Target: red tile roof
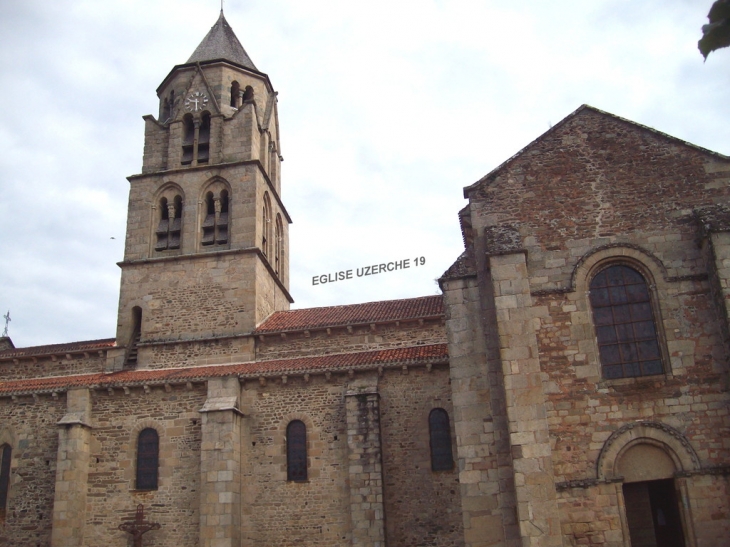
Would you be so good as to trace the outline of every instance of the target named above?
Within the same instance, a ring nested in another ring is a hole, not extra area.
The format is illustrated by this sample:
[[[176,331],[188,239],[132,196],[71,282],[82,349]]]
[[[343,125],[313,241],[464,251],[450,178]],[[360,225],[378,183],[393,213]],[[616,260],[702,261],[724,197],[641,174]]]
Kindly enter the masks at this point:
[[[91,351],[105,350],[114,346],[116,341],[113,337],[109,339],[105,339],[49,345],[38,346],[22,348],[14,348],[0,351],[0,360],[5,359],[28,357],[32,356],[77,353]]]
[[[367,303],[295,310],[274,313],[256,329],[255,334],[313,329],[358,324],[365,324],[442,316],[444,312],[442,295],[429,296],[409,299],[386,301],[380,301]]]
[[[391,367],[413,364],[444,363],[448,360],[447,344],[429,345],[374,351],[244,363],[237,364],[155,370],[132,370],[106,374],[102,373],[44,378],[0,382],[0,395],[38,392],[45,393],[60,391],[75,387],[86,387],[103,388],[150,384],[177,383],[202,380],[213,377],[221,377],[235,375],[252,378],[313,373],[321,373],[334,370],[367,369],[380,366]]]

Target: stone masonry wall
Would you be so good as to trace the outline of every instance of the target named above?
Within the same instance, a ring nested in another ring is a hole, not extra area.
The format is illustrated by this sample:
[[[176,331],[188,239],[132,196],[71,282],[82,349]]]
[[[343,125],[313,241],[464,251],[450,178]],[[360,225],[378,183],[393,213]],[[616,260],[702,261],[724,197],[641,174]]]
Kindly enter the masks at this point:
[[[675,480],[684,490],[697,545],[714,545],[730,525],[730,512],[724,492],[728,478],[712,470],[730,465],[730,445],[722,440],[730,437],[730,398],[722,383],[729,349],[723,342],[717,310],[710,285],[714,267],[703,253],[695,209],[730,201],[730,161],[589,108],[581,111],[537,140],[487,180],[470,190],[471,223],[476,234],[486,234],[488,252],[497,254],[525,249],[540,368],[543,374],[555,482],[569,484],[558,495],[564,539],[570,545],[624,546],[626,527],[620,485],[589,482],[597,478],[597,460],[609,437],[623,426],[642,420],[668,427],[688,443],[698,460],[693,469],[678,469],[693,475]],[[651,291],[665,374],[615,380],[603,380],[588,292],[590,279],[600,267],[611,262],[629,265],[643,274]]]
[[[242,503],[242,544],[247,547],[261,545],[273,547],[314,546],[320,547],[346,545],[350,538],[350,528],[347,489],[347,468],[344,396],[344,377],[333,377],[331,382],[326,382],[323,376],[313,376],[308,384],[303,378],[290,378],[285,385],[278,381],[266,381],[264,386],[255,381],[246,381],[242,396],[241,409],[244,413],[242,443],[243,478]],[[287,482],[286,457],[286,426],[294,419],[303,421],[307,429],[308,478],[306,482]]]
[[[408,347],[417,344],[422,345],[446,343],[445,327],[440,322],[429,322],[420,327],[417,323],[403,323],[399,326],[391,325],[377,325],[374,330],[368,326],[356,327],[350,332],[343,327],[333,327],[329,335],[325,330],[318,330],[307,333],[299,332],[286,334],[284,338],[279,334],[266,335],[263,340],[257,339],[257,359],[262,360],[279,359],[336,353],[379,350],[396,347]]]
[[[195,385],[192,390],[184,386],[171,386],[169,391],[162,387],[151,387],[148,393],[140,387],[130,389],[128,395],[122,389],[94,393],[92,404],[92,433],[87,504],[85,546],[124,544],[130,536],[116,529],[123,519],[133,516],[137,504],[144,504],[147,519],[161,524],[161,530],[147,533],[144,537],[144,545],[151,547],[198,547],[198,510],[200,466],[200,411],[206,399],[205,386]],[[139,491],[135,485],[137,436],[147,426],[157,430],[159,437],[159,488],[152,491]]]
[[[246,381],[242,396],[243,426],[243,546],[340,546],[352,542],[348,465],[345,393],[351,380],[346,374],[333,374],[329,381],[322,375],[312,376],[307,383],[302,377],[288,378],[284,385],[281,380]],[[461,514],[459,510],[457,472],[431,472],[428,445],[428,412],[436,406],[451,411],[447,370],[434,368],[429,374],[423,367],[409,368],[407,375],[400,371],[385,371],[378,384],[381,425],[386,536],[389,545],[407,545],[442,546],[460,545]],[[308,480],[302,483],[286,481],[286,426],[293,419],[302,420],[307,427]]]
[[[8,501],[8,509],[4,523],[0,521],[0,547],[33,547],[50,545],[58,442],[58,427],[56,423],[64,416],[66,404],[64,395],[54,398],[47,394],[35,399],[29,396],[18,397],[15,401],[9,398],[0,398],[0,414],[3,418],[0,424],[0,444],[9,443],[12,449],[11,474]]]
[[[384,486],[386,525],[388,545],[403,546],[455,547],[464,545],[458,467],[449,372],[447,367],[435,367],[429,372],[424,366],[401,371],[388,371],[379,382],[381,426],[385,482]],[[431,471],[428,417],[433,408],[442,408],[448,412],[452,429],[452,447],[455,463],[454,469],[449,471]]]
[[[546,134],[470,194],[473,226],[478,233],[485,226],[515,226],[527,251],[532,291],[564,288],[579,258],[592,249],[616,242],[637,243],[664,262],[669,277],[695,274],[705,271],[699,247],[690,245],[697,232],[692,212],[694,208],[728,201],[730,197],[730,162],[709,153],[610,116],[587,109]]]
[[[102,372],[106,357],[95,352],[88,357],[77,354],[71,355],[69,360],[66,355],[59,355],[54,359],[49,356],[41,356],[33,360],[25,358],[19,359],[16,364],[13,360],[0,362],[0,377],[5,381],[31,378],[35,377],[64,376]]]

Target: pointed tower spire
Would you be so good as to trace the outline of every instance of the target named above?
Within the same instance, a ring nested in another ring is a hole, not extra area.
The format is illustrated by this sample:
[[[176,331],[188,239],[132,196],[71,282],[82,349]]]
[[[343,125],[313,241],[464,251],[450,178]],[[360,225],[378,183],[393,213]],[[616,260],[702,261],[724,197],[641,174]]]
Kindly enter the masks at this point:
[[[202,62],[220,59],[224,59],[254,70],[258,70],[251,59],[248,55],[225,18],[222,9],[219,18],[188,60],[187,63]]]

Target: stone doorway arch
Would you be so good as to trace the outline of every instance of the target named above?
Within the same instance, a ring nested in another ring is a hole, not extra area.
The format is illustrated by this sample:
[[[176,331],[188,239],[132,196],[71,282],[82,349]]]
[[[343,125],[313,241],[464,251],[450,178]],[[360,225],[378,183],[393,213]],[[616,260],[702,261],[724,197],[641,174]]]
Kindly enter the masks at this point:
[[[616,483],[625,547],[695,547],[695,542],[685,476],[700,469],[699,458],[686,437],[674,428],[660,422],[645,421],[627,424],[613,433],[605,443],[597,462],[597,478]]]

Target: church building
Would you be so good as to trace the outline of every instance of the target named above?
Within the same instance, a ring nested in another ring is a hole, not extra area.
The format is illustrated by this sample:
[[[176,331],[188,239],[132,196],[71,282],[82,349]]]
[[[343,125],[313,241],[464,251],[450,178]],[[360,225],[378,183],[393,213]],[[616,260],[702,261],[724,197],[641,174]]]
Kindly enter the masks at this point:
[[[582,106],[480,180],[463,188],[468,204],[458,215],[465,245],[440,280],[441,295],[290,311],[289,212],[285,205],[276,91],[270,79],[251,60],[222,14],[186,63],[173,67],[158,88],[159,114],[146,116],[142,173],[130,176],[127,228],[115,338],[16,349],[9,337],[0,338],[0,546],[15,547],[722,547],[730,544],[730,158],[586,105]]]

